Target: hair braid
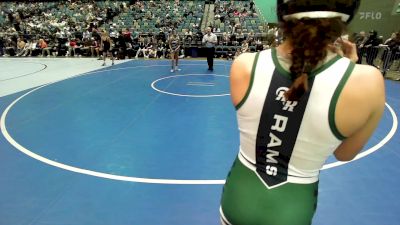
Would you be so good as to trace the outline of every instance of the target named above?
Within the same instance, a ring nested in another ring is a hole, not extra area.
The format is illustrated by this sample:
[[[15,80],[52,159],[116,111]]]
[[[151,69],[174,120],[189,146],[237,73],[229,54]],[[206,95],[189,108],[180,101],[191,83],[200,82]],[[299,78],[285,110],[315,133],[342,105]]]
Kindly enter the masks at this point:
[[[338,18],[333,18],[315,19],[303,18],[305,19],[285,21],[283,25],[283,31],[286,38],[291,43],[294,48],[291,54],[292,58],[292,64],[290,68],[292,79],[294,81],[290,88],[285,94],[286,100],[295,101],[300,99],[308,89],[308,76],[325,57],[326,57],[329,44],[332,44],[336,39],[342,35],[345,29],[345,24]]]

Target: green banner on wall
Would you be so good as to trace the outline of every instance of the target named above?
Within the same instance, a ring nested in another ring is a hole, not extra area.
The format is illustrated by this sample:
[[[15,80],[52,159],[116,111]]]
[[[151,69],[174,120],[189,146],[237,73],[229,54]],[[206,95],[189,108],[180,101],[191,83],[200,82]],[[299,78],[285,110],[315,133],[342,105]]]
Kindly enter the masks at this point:
[[[393,13],[391,14],[396,15],[400,15],[400,0],[397,0],[395,3],[393,11]]]
[[[384,38],[388,38],[393,32],[397,32],[400,28],[399,24],[400,18],[400,0],[363,0],[359,9],[352,22],[349,27],[349,31],[350,33],[363,31],[378,30],[378,35],[382,35]],[[268,23],[277,23],[276,8],[276,0],[253,0],[256,4],[262,15]]]
[[[276,6],[276,0],[254,0],[254,1],[259,9],[261,13],[264,17],[268,23],[277,23]]]

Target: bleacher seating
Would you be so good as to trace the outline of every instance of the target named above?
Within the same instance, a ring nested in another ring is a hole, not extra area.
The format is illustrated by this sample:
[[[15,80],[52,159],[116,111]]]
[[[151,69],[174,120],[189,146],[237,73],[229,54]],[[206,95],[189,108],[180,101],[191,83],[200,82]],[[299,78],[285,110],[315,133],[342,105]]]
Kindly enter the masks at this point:
[[[241,40],[246,40],[249,33],[254,32],[254,38],[262,38],[266,23],[258,16],[256,11],[249,10],[249,1],[233,1],[223,0],[216,4],[209,1],[199,0],[190,0],[172,1],[138,1],[134,3],[128,0],[114,1],[94,1],[85,0],[67,2],[61,1],[46,3],[28,3],[18,4],[14,2],[0,2],[1,9],[0,20],[1,29],[0,34],[5,32],[9,35],[19,35],[23,33],[26,40],[43,38],[52,46],[58,46],[74,38],[82,40],[83,32],[92,27],[107,31],[114,36],[115,42],[118,33],[127,29],[136,31],[142,36],[155,35],[160,32],[168,33],[174,28],[182,40],[185,48],[202,47],[201,38],[204,32],[201,25],[206,26],[210,25],[216,29],[215,31],[220,41],[217,47],[217,53],[225,57],[229,54],[234,53],[241,45]],[[28,17],[17,24],[11,23],[7,17],[10,13],[14,14],[20,9]],[[235,32],[234,39],[229,42],[228,46],[224,46],[221,41],[222,32],[227,32],[231,34]],[[231,11],[218,10],[222,6],[229,6]],[[24,30],[10,33],[15,26]],[[214,19],[217,14],[221,15],[225,20]],[[255,45],[250,45],[249,50],[255,51]],[[237,14],[236,12],[243,12],[244,8],[248,13]],[[58,35],[59,30],[62,34],[61,40]],[[15,41],[9,44],[14,45]],[[236,10],[234,14],[232,9]]]

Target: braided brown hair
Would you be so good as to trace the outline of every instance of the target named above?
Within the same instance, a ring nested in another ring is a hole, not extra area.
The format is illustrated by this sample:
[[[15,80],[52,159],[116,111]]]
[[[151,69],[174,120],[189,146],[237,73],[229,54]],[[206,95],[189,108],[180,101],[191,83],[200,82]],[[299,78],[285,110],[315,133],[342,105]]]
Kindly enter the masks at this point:
[[[300,99],[308,89],[308,76],[312,70],[314,70],[319,63],[326,57],[329,46],[346,31],[346,25],[342,22],[340,18],[324,18],[314,19],[304,18],[299,20],[295,19],[283,22],[281,26],[285,37],[288,42],[290,42],[293,47],[291,54],[292,58],[292,63],[290,70],[293,82],[290,88],[285,94],[286,99],[290,101],[296,101]]]

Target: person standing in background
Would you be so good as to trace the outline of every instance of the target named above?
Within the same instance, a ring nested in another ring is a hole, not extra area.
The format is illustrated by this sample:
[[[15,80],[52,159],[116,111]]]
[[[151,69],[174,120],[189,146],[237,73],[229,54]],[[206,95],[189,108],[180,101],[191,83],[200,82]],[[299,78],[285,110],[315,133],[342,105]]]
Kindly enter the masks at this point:
[[[398,58],[398,53],[400,50],[400,31],[396,33],[393,33],[390,38],[385,41],[384,45],[386,48],[382,56],[383,66],[382,71],[381,69],[383,75],[385,76],[387,72],[390,68],[392,66],[394,59],[395,61],[397,56]]]
[[[374,62],[378,54],[379,49],[378,48],[379,44],[383,43],[379,40],[378,36],[378,32],[376,30],[372,30],[369,32],[369,36],[368,38],[362,47],[364,47],[366,50],[366,60],[368,64],[376,67],[374,64]]]
[[[180,39],[175,30],[174,29],[168,39],[169,49],[170,49],[171,65],[171,72],[177,71],[181,70],[178,67],[179,53],[181,45],[180,44]]]
[[[107,55],[111,54],[112,65],[114,65],[114,56],[112,50],[112,40],[106,31],[103,31],[101,35],[101,44],[100,44],[102,52],[103,52],[103,62],[102,66],[104,66],[106,65],[106,61]]]
[[[367,35],[366,35],[365,31],[360,31],[359,34],[357,34],[354,40],[355,45],[356,43],[358,59],[357,63],[359,64],[363,63],[362,62],[363,55],[365,51],[364,45],[365,43],[368,39]]]
[[[211,27],[207,27],[206,32],[207,33],[203,36],[202,43],[205,45],[206,49],[207,60],[208,66],[208,70],[213,71],[213,61],[215,50],[215,44],[217,44],[217,37],[214,33],[210,32],[212,31]]]

